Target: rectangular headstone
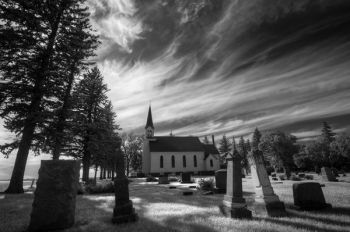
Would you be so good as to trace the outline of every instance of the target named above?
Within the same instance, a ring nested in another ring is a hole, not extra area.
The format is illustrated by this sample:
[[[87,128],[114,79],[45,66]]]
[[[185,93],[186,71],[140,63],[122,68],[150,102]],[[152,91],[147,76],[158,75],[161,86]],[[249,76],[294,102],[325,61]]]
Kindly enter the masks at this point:
[[[191,173],[187,172],[183,172],[181,175],[181,182],[184,183],[192,183],[191,178]]]
[[[328,181],[333,182],[337,181],[337,180],[331,171],[330,168],[326,167],[322,167],[321,169],[321,173],[323,181]]]
[[[328,204],[326,204],[323,192],[319,183],[311,182],[305,182],[303,183],[294,183],[293,186],[293,191],[294,205],[299,207],[304,210],[314,210],[326,208],[331,206]]]
[[[76,198],[78,186],[80,166],[80,161],[72,160],[42,160],[40,169],[39,170],[39,178],[37,182],[37,187],[35,192],[29,228],[28,229],[29,232],[58,230],[65,229],[73,226],[75,219],[75,212]]]
[[[225,169],[220,169],[215,172],[215,180],[216,190],[219,191],[226,192],[227,176],[227,170]]]

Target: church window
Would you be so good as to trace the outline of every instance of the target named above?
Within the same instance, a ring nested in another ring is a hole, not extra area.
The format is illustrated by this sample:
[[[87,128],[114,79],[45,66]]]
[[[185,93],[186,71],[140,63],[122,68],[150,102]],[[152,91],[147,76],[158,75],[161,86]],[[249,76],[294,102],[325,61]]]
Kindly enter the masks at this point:
[[[210,167],[213,167],[213,161],[214,160],[210,159]]]
[[[160,168],[163,168],[163,156],[160,156]]]
[[[175,157],[173,155],[171,158],[172,166],[172,168],[175,168]]]
[[[197,167],[197,158],[195,154],[194,157],[194,167]]]
[[[183,159],[183,167],[186,167],[186,156],[184,154]]]

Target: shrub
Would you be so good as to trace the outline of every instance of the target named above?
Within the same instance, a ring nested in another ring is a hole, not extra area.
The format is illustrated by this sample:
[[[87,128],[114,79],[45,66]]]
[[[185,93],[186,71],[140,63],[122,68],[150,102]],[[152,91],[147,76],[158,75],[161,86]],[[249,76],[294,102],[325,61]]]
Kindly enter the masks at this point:
[[[281,181],[286,180],[286,176],[283,174],[281,175],[278,176],[278,177]]]
[[[91,194],[108,193],[113,193],[115,192],[114,185],[113,181],[108,180],[104,180],[100,182],[99,181],[96,185],[90,184],[86,185],[85,187],[85,191]]]
[[[292,175],[290,178],[290,180],[295,181],[299,181],[302,179],[297,176],[296,175]]]
[[[305,175],[305,179],[309,180],[313,180],[313,175]]]
[[[201,179],[198,181],[199,189],[207,191],[213,190],[214,188],[214,183],[213,179],[209,178],[204,179],[203,177],[202,179]]]

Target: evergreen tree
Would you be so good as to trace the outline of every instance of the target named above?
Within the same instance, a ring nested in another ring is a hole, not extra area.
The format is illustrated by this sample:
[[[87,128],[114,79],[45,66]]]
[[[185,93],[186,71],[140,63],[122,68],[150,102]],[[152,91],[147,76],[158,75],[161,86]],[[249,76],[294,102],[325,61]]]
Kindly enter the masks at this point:
[[[241,157],[241,162],[242,166],[246,171],[248,173],[249,166],[248,157],[247,158],[248,154],[247,145],[245,141],[244,140],[243,136],[241,136],[238,145],[238,151]],[[249,140],[248,141],[249,143]]]
[[[35,0],[31,1],[17,0],[0,0],[0,41],[0,70],[3,83],[0,90],[1,94],[0,105],[0,117],[4,118],[5,128],[17,134],[17,140],[12,143],[3,145],[0,152],[8,156],[14,149],[18,148],[16,159],[7,193],[23,193],[23,177],[30,148],[39,155],[46,137],[41,134],[44,129],[50,126],[57,104],[57,94],[64,81],[59,69],[61,65],[57,63],[61,54],[55,48],[58,44],[57,39],[67,27],[62,25],[74,13],[72,9],[79,11],[84,9],[83,0]]]
[[[230,156],[231,154],[231,145],[229,139],[225,136],[227,135],[223,135],[222,139],[219,142],[219,149],[218,149],[221,154],[221,160],[223,164],[225,162],[223,162],[229,154]]]
[[[259,130],[257,129],[259,128],[256,128],[253,134],[252,145],[252,149],[251,147],[252,151],[254,151],[259,150],[259,146],[258,148],[260,142],[261,136],[262,136]]]
[[[58,96],[59,106],[55,111],[55,116],[52,125],[46,131],[46,152],[52,152],[53,159],[58,159],[61,154],[66,151],[66,146],[72,139],[73,134],[69,134],[67,128],[72,120],[72,112],[71,94],[76,77],[91,64],[87,59],[94,55],[94,51],[97,47],[98,44],[97,37],[94,33],[89,22],[87,8],[82,9],[81,7],[76,5],[72,7],[69,14],[61,24],[62,26],[62,33],[59,34],[57,38],[57,45],[55,48],[59,54],[57,63],[60,64],[59,70],[64,78],[64,84]]]
[[[322,124],[322,128],[321,139],[322,139],[324,143],[329,144],[333,141],[334,141],[335,137],[336,134],[332,131],[332,129],[328,124],[327,122],[323,122]]]
[[[72,132],[75,136],[74,143],[78,145],[75,147],[79,150],[74,150],[72,145],[71,153],[74,153],[77,157],[82,158],[83,164],[83,181],[89,181],[89,169],[92,162],[92,152],[94,149],[99,147],[97,142],[103,138],[106,128],[106,123],[104,119],[105,106],[109,104],[106,94],[108,90],[106,84],[103,83],[103,78],[99,70],[95,67],[82,76],[83,78],[76,86],[73,93],[74,112],[73,121]]]
[[[251,150],[251,146],[250,141],[251,140],[247,139],[245,145],[247,153],[248,152],[252,151]]]
[[[294,164],[293,159],[293,155],[298,154],[298,147],[296,144],[296,137],[291,135],[286,134],[280,131],[271,131],[273,132],[268,132],[263,135],[259,144],[259,148],[263,153],[265,160],[269,162],[273,167],[284,168],[287,176],[289,179],[292,166]]]

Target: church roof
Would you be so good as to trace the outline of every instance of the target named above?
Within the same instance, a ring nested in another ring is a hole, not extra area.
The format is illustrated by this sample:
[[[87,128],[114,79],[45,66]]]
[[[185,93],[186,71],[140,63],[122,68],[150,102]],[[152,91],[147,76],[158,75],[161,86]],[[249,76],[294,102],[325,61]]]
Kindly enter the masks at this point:
[[[204,148],[206,153],[213,154],[219,154],[219,153],[216,147],[212,144],[203,144]]]
[[[150,105],[149,108],[147,120],[145,128],[146,130],[149,126],[150,127],[154,129],[152,116],[151,107]]]
[[[200,151],[204,152],[205,151],[203,145],[200,141],[198,137],[188,137],[166,136],[156,136],[151,138],[150,142],[150,151],[153,152],[187,152]]]

